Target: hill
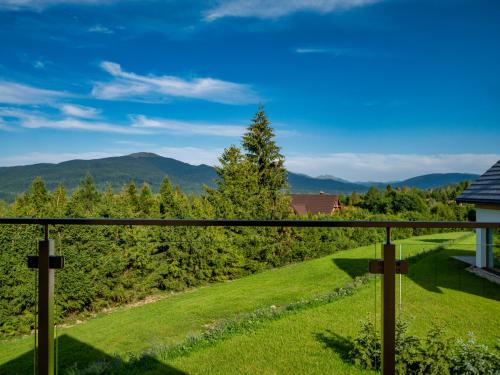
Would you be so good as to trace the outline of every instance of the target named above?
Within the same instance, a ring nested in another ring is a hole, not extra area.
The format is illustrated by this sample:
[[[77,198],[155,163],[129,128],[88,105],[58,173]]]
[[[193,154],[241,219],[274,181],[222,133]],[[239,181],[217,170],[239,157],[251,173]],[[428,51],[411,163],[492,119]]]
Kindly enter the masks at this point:
[[[200,192],[203,184],[210,184],[215,177],[215,172],[213,168],[204,164],[196,166],[173,159],[150,153],[136,153],[131,155],[90,160],[72,160],[56,164],[50,164],[46,163],[23,166],[7,167],[0,168],[0,192],[5,197],[11,197],[28,189],[33,179],[37,176],[42,177],[49,189],[53,189],[60,183],[70,190],[75,188],[86,174],[91,174],[98,188],[103,190],[109,183],[115,188],[119,188],[133,180],[139,184],[146,182],[156,191],[164,177],[168,175],[173,184],[178,185],[186,192]]]
[[[397,182],[393,185],[396,187],[414,187],[422,189],[426,189],[438,187],[447,185],[451,184],[455,184],[467,180],[475,180],[480,176],[476,174],[454,173],[442,173],[440,174],[428,174],[411,178],[403,181]]]
[[[87,173],[92,175],[98,188],[103,189],[110,183],[116,190],[132,180],[139,184],[146,182],[151,186],[153,190],[157,190],[163,178],[167,175],[174,185],[179,185],[183,191],[190,193],[201,193],[204,184],[212,186],[216,174],[214,168],[205,164],[193,165],[151,153],[137,153],[129,155],[90,160],[71,160],[56,164],[43,163],[23,166],[5,167],[0,167],[0,199],[11,201],[18,194],[27,190],[34,178],[38,176],[42,177],[48,188],[52,190],[60,183],[70,190],[74,189]],[[292,192],[303,193],[316,193],[320,191],[335,194],[341,193],[348,194],[354,191],[359,192],[366,192],[369,186],[385,187],[386,183],[354,183],[331,176],[322,176],[316,178],[301,174],[289,172],[288,179]],[[452,173],[453,174],[435,174],[420,176],[404,181],[393,183],[393,186],[406,186],[423,188],[436,187],[479,177],[477,175]]]

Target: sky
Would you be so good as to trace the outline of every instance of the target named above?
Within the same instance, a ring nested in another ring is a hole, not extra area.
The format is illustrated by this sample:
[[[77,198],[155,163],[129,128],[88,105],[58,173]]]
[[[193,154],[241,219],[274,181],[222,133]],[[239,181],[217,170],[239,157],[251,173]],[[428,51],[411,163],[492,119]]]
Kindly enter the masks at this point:
[[[240,138],[260,104],[265,106],[289,170],[314,176],[327,174],[355,181],[392,181],[429,173],[457,172],[482,173],[500,158],[500,1],[477,0],[141,0],[0,0],[0,167],[122,155],[145,150],[193,164],[215,164],[224,147],[240,144]]]

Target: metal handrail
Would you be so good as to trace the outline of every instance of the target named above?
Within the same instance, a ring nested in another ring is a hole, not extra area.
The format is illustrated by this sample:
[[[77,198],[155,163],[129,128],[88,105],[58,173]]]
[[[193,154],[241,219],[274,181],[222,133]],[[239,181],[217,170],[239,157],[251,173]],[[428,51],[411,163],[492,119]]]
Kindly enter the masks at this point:
[[[230,219],[169,219],[117,218],[0,218],[0,224],[53,225],[106,225],[121,226],[125,225],[148,226],[197,226],[206,227],[210,226],[235,227],[242,227],[246,226],[253,227],[259,226],[266,227],[347,227],[382,228],[462,228],[466,229],[483,228],[491,228],[500,229],[500,222],[445,221],[408,221],[386,220],[369,221],[363,220],[252,220]]]

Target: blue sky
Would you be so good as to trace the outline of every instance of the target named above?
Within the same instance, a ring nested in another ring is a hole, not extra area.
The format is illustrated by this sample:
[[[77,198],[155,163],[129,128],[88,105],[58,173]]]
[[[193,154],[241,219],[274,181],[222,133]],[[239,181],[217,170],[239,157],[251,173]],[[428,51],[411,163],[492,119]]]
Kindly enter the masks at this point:
[[[133,1],[103,0],[0,0],[0,166],[62,161],[75,158],[94,158],[147,150],[191,163],[214,164],[222,149],[237,143],[259,103],[263,103],[275,128],[290,170],[312,175],[329,174],[352,180],[394,180],[432,172],[482,172],[500,157],[500,2],[476,0],[293,0],[226,0],[216,1],[162,0]]]

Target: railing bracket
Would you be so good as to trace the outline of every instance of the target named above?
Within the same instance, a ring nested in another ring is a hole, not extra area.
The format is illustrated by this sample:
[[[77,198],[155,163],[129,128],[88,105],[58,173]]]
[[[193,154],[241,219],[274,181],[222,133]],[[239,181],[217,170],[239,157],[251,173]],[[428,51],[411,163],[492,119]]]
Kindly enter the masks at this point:
[[[369,260],[369,273],[376,274],[383,274],[384,272],[384,260],[382,259],[372,259],[374,260]],[[408,262],[407,260],[397,260],[396,262],[395,260],[396,268],[396,274],[407,274],[409,269]]]
[[[49,269],[63,269],[64,267],[64,257],[62,256],[50,255],[49,258]],[[39,257],[35,255],[36,256],[28,256],[28,268],[39,268]]]

